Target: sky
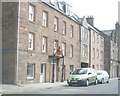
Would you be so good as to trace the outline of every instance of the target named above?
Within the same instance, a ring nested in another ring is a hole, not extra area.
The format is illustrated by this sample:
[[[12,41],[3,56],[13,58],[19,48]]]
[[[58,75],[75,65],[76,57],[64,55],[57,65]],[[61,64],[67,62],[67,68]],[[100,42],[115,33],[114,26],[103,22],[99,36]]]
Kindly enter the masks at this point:
[[[118,3],[120,0],[63,0],[65,1],[72,6],[72,8],[75,14],[76,13],[81,19],[84,16],[93,16],[94,20],[94,26],[101,30],[107,30],[114,29],[115,27],[116,22],[118,22]]]

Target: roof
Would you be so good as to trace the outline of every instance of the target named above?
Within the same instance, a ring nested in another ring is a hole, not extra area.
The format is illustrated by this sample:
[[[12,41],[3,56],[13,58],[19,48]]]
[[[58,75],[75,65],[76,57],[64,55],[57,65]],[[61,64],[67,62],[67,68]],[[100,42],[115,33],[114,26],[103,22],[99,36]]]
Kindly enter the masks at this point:
[[[107,35],[108,36],[112,36],[112,33],[116,30],[103,30],[103,33]]]
[[[63,14],[73,20],[77,22],[78,24],[78,21],[79,17],[74,13],[73,13],[71,9],[72,9],[72,6],[68,4],[68,3],[64,1],[52,0],[42,0],[42,2],[46,4],[52,8]]]

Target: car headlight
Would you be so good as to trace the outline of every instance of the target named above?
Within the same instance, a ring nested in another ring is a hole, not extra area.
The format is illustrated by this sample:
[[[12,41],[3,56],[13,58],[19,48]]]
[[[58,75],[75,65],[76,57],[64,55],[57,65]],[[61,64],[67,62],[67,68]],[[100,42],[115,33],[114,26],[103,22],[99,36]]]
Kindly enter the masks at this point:
[[[73,78],[69,77],[68,78],[67,80],[70,82],[70,80]]]

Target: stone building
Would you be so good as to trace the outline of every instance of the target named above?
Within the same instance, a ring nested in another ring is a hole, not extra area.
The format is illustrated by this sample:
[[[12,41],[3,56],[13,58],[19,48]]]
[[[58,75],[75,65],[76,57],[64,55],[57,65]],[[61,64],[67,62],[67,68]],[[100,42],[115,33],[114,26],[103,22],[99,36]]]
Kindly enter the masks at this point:
[[[100,69],[104,69],[104,36],[100,30],[99,30],[95,27],[94,26],[94,18],[90,16],[89,17],[85,18],[87,17],[83,17],[81,20],[81,36],[80,34],[81,38],[81,67],[90,67],[98,70]]]
[[[119,78],[120,76],[120,2],[119,0],[118,7],[118,23],[116,25],[116,30],[118,34],[118,57],[119,69]]]
[[[51,82],[63,81],[67,79],[68,75],[75,69],[81,67],[91,67],[97,69],[106,69],[109,73],[112,72],[108,69],[112,68],[109,60],[113,60],[109,57],[114,56],[110,51],[112,50],[116,50],[117,46],[119,47],[119,42],[113,47],[112,46],[114,43],[110,37],[106,35],[101,31],[94,26],[94,17],[87,17],[80,18],[75,14],[71,10],[71,6],[64,1],[50,0],[39,1],[41,2],[16,2],[8,3],[2,2],[2,59],[2,78],[3,83],[11,83],[15,84],[28,83]],[[116,32],[119,34],[119,30]],[[119,48],[118,53],[120,52]],[[109,49],[112,47],[113,49]]]
[[[97,69],[97,70],[101,70],[105,69],[104,66],[104,55],[105,53],[104,48],[105,44],[104,46],[104,40],[105,36],[104,35],[100,30],[93,26],[89,25],[90,31],[90,41],[89,39],[90,43],[90,55],[91,53],[90,57],[91,55],[89,62],[90,60],[90,63],[91,67]]]
[[[3,79],[3,83],[17,83],[15,84],[23,83],[27,83],[48,82],[52,82],[63,81],[67,79],[67,77],[70,73],[72,71],[76,68],[80,67],[79,65],[80,61],[80,57],[79,46],[80,46],[79,39],[80,31],[79,24],[76,19],[77,19],[75,15],[74,14],[70,12],[69,7],[70,8],[69,4],[68,4],[64,2],[53,2],[52,0],[49,2],[25,2],[7,3],[3,2],[2,5],[2,27],[3,35],[2,33],[3,49],[3,53],[2,60],[3,58],[2,67],[3,71],[2,72]]]
[[[120,75],[120,38],[119,40],[120,36],[120,17],[119,19],[120,15],[120,2],[118,2],[118,21],[115,25],[115,29],[111,30],[104,30],[103,33],[105,33],[107,35],[105,39],[105,46],[106,44],[105,49],[105,68],[109,73],[111,78],[112,77],[119,77]]]
[[[107,35],[105,39],[105,52],[106,50],[105,59],[105,68],[109,73],[111,78],[114,77],[118,77],[118,40],[117,35],[118,37],[116,30],[104,30],[103,32]]]

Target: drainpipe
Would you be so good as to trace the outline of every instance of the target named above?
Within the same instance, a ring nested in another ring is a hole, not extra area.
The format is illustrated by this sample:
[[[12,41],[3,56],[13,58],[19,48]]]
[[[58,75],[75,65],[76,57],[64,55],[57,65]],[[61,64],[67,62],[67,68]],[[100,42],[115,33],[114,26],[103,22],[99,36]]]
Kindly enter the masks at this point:
[[[18,24],[17,37],[17,57],[16,60],[17,58],[16,71],[16,84],[18,84],[18,70],[19,58],[19,32],[20,20],[20,0],[17,2],[19,3],[18,8]]]

